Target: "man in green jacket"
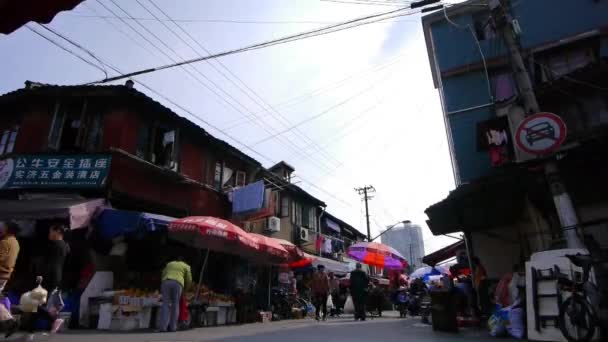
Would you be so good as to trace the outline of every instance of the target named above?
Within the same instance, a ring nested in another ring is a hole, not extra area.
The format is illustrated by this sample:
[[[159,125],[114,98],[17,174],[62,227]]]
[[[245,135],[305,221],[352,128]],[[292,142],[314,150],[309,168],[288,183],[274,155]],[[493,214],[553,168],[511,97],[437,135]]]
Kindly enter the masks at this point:
[[[161,288],[162,302],[160,326],[158,329],[161,332],[169,331],[173,332],[177,330],[177,323],[179,315],[179,305],[182,292],[190,287],[192,282],[192,276],[190,266],[184,262],[182,257],[177,257],[176,260],[168,263],[162,273],[162,281]]]

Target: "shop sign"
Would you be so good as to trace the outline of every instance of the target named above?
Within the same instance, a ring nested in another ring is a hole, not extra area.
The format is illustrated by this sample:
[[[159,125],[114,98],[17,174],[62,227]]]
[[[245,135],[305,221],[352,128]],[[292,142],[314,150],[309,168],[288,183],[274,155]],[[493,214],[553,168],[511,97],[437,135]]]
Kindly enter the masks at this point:
[[[0,189],[41,188],[98,188],[104,185],[109,172],[111,158],[110,154],[89,154],[87,155],[17,155],[11,158],[0,160]]]

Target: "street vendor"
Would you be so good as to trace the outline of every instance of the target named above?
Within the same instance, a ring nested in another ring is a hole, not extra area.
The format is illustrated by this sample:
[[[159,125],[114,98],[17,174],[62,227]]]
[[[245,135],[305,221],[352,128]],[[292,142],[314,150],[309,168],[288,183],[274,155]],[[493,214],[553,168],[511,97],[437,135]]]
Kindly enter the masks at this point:
[[[180,309],[180,299],[183,291],[189,289],[192,284],[192,275],[190,266],[183,261],[183,257],[179,256],[175,260],[168,263],[162,273],[162,281],[161,288],[162,302],[160,326],[158,328],[158,332],[176,332]]]

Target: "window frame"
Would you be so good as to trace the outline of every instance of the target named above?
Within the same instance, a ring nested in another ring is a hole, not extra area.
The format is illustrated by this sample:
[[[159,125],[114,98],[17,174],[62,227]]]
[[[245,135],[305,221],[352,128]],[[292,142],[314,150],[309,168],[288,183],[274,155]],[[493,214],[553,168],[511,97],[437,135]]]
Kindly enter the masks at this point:
[[[285,194],[280,194],[280,210],[278,216],[281,217],[289,217],[290,213],[290,198]]]

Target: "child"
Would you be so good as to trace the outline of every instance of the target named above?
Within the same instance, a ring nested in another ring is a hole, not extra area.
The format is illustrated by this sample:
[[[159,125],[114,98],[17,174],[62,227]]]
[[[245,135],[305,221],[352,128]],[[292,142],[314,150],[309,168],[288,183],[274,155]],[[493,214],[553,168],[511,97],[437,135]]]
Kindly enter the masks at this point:
[[[39,276],[36,279],[36,288],[23,294],[20,300],[20,304],[23,314],[24,328],[30,334],[26,337],[26,341],[33,341],[36,321],[40,319],[48,320],[51,324],[51,333],[55,333],[62,327],[63,320],[57,318],[59,313],[63,308],[64,304],[58,289],[54,289],[49,298],[48,291],[41,286],[43,278]]]

